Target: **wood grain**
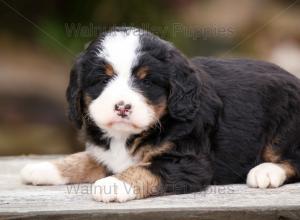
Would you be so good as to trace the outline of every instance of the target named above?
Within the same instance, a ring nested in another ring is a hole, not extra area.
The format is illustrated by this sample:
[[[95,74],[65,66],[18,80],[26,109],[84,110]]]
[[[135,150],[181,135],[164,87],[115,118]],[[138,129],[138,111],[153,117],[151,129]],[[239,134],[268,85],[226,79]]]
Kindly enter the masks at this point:
[[[106,204],[93,201],[90,194],[91,184],[60,186],[31,186],[22,184],[19,177],[19,171],[26,163],[37,162],[58,158],[60,156],[33,156],[25,157],[0,157],[0,219],[46,219],[50,218],[61,219],[152,219],[193,219],[241,219],[245,220],[252,219],[300,219],[300,184],[289,184],[277,189],[251,189],[244,185],[212,186],[203,192],[181,195],[173,195],[132,201],[125,203],[114,203]]]

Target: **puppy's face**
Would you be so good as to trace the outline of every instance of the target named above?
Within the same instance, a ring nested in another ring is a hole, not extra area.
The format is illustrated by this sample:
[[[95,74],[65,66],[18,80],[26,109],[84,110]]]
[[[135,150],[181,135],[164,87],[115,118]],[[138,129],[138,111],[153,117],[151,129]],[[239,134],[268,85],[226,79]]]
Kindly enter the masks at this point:
[[[142,132],[157,123],[166,110],[166,101],[168,93],[166,79],[164,78],[166,67],[163,62],[143,51],[143,41],[141,33],[127,32],[114,32],[106,35],[99,41],[90,47],[88,52],[92,53],[93,58],[89,57],[85,62],[85,72],[82,78],[82,85],[88,101],[87,111],[91,119],[103,130],[110,136],[115,136],[135,134]]]
[[[193,108],[193,105],[189,106],[193,99],[191,91],[195,88],[189,84],[196,84],[195,80],[189,80],[190,69],[184,58],[168,43],[149,33],[134,29],[128,29],[124,30],[114,31],[105,34],[91,44],[81,57],[77,61],[71,73],[70,83],[68,88],[67,95],[70,106],[70,118],[75,121],[80,127],[85,113],[108,137],[127,136],[133,134],[137,134],[154,126],[158,123],[162,116],[169,113],[175,116],[179,111],[184,115],[188,114],[185,109]],[[190,93],[185,95],[189,96],[190,101],[185,101],[184,94],[182,94],[183,89]]]

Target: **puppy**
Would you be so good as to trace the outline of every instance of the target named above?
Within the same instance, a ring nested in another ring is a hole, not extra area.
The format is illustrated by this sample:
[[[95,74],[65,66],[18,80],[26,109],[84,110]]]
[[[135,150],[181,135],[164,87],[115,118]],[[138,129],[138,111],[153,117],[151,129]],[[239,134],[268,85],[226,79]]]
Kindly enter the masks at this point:
[[[94,183],[93,198],[98,201],[109,202],[115,201],[120,202],[168,193],[188,193],[202,190],[210,184],[229,184],[246,182],[251,187],[263,188],[278,187],[285,183],[299,181],[300,162],[300,83],[298,79],[277,66],[265,62],[237,59],[226,60],[200,57],[188,59],[171,44],[148,32],[139,29],[122,27],[102,34],[78,57],[71,72],[67,95],[69,106],[69,117],[84,134],[86,142],[86,151],[72,155],[60,160],[27,165],[20,173],[25,183],[36,185],[51,185],[81,183]]]

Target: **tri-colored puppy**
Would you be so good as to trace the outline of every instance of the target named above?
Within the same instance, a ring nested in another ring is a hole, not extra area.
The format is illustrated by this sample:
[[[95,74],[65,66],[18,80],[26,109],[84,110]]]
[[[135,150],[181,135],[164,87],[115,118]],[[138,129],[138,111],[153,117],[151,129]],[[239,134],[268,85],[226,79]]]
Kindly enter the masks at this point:
[[[86,136],[86,151],[72,155],[58,161],[27,165],[21,172],[24,182],[36,185],[50,185],[94,182],[93,196],[95,200],[106,202],[116,201],[120,202],[168,193],[186,193],[203,190],[207,185],[214,184],[246,183],[251,187],[265,188],[270,187],[278,187],[287,182],[298,181],[300,172],[300,82],[297,78],[275,65],[258,61],[235,59],[226,60],[197,57],[189,60],[171,44],[148,32],[132,28],[117,28],[103,34],[92,43],[77,59],[71,73],[67,94],[69,105],[69,117]]]

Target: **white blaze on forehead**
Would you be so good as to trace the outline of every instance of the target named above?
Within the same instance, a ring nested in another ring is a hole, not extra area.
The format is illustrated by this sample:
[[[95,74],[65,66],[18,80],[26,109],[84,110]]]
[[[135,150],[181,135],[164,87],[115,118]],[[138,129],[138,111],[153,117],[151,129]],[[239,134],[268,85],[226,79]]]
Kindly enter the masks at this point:
[[[105,37],[101,43],[102,49],[98,55],[103,58],[111,64],[114,70],[118,76],[123,76],[129,78],[130,74],[131,74],[131,70],[137,58],[137,52],[140,45],[139,34],[132,30],[133,31],[119,32],[114,32],[110,33]]]

